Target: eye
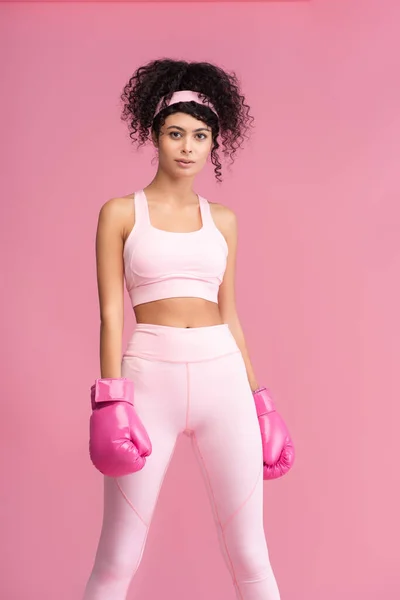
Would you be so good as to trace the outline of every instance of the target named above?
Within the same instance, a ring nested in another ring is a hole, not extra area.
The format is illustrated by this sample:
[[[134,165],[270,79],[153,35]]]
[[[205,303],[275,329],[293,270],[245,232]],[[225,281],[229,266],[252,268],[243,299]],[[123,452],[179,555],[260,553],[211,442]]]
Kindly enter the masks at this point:
[[[174,139],[179,139],[179,138],[175,136],[181,136],[181,133],[177,131],[173,131],[168,134]],[[206,134],[202,133],[198,133],[195,135],[200,136],[204,136],[200,138],[202,140],[207,139],[208,136]]]

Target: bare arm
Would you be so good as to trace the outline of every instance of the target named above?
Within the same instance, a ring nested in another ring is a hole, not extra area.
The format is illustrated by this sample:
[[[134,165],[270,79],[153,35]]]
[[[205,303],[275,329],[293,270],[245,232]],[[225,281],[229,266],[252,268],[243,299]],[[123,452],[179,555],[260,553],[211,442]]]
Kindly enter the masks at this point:
[[[237,230],[237,218],[235,214],[231,209],[221,206],[220,215],[218,221],[221,231],[227,241],[229,250],[227,265],[223,281],[219,289],[218,302],[224,323],[227,323],[232,334],[241,351],[245,363],[248,379],[252,390],[254,391],[259,387],[250,358],[241,324],[238,315],[236,307],[235,288],[235,281],[237,242],[238,235]]]
[[[123,323],[124,319],[123,286],[123,206],[119,198],[109,200],[100,208],[96,237],[96,259],[98,292],[100,313],[100,364],[101,378],[121,378],[121,362]]]

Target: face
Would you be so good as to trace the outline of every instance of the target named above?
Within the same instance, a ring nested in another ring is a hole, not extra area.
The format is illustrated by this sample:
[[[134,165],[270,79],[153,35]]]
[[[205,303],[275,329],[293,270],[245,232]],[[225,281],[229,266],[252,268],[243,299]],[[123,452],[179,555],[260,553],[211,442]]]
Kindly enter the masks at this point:
[[[158,144],[153,137],[154,144],[158,147],[159,159],[159,167],[176,177],[184,177],[193,176],[200,172],[204,166],[210,153],[212,146],[212,130],[205,123],[185,113],[176,113],[168,116],[160,132]],[[179,163],[178,160],[191,161],[191,163],[185,166]]]

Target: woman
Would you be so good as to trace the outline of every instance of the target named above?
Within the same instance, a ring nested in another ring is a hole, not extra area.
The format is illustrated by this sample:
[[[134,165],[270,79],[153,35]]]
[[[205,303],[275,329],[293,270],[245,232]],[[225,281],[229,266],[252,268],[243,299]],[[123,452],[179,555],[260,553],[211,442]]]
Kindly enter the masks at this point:
[[[104,519],[95,562],[83,600],[125,600],[130,581],[139,567],[156,502],[180,432],[189,436],[208,490],[222,551],[239,600],[278,600],[280,595],[270,562],[263,526],[263,448],[253,395],[258,387],[235,306],[235,268],[238,221],[233,210],[221,204],[209,202],[193,190],[194,179],[210,158],[219,181],[221,167],[217,152],[221,135],[224,154],[233,156],[252,121],[235,77],[208,63],[191,63],[166,59],[153,61],[136,71],[123,91],[124,117],[143,145],[150,135],[158,153],[158,171],[149,185],[127,196],[109,200],[100,209],[96,247],[101,324],[100,359],[101,381],[118,385],[118,408],[112,426],[119,427],[129,408],[132,429],[118,451],[116,462],[98,446],[111,422],[105,423],[105,407],[95,410],[100,388],[92,389],[93,417],[103,420],[91,422],[91,458],[104,475]],[[121,361],[121,343],[123,324],[123,276],[138,322]]]

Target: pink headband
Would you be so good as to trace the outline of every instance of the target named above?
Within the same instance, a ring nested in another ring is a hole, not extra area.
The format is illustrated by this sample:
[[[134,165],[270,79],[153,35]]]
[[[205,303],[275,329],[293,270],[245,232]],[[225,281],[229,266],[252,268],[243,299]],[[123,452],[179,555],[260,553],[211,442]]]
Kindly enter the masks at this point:
[[[218,114],[211,102],[207,99],[205,99],[204,103],[198,92],[187,90],[182,90],[174,92],[171,98],[167,103],[167,106],[174,104],[178,102],[194,101],[201,104],[208,106],[218,117]],[[154,117],[160,112],[162,102],[165,96],[159,101],[155,112]]]

